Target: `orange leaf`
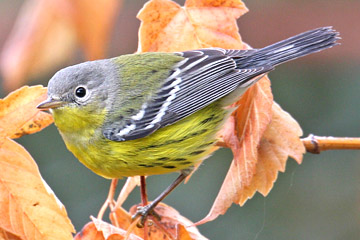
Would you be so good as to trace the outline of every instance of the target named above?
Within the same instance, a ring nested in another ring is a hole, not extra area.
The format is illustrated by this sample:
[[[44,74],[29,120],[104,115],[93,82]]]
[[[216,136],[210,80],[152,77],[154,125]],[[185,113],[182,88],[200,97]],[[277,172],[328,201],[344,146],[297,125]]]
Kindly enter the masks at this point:
[[[107,240],[111,240],[124,239],[124,238],[126,235],[127,231],[123,229],[116,227],[110,224],[99,219],[97,219],[93,217],[91,217],[92,220],[97,230],[97,231],[102,232],[103,237]],[[128,239],[131,240],[141,240],[143,239],[133,234],[130,234]]]
[[[41,86],[33,86],[31,87],[25,86],[11,93],[5,98],[0,100],[0,129],[2,129],[5,135],[11,138],[17,138],[27,134],[31,134],[39,131],[46,127],[54,121],[51,115],[40,110],[35,107],[42,101],[46,99],[46,95],[47,89]]]
[[[233,114],[236,120],[235,125],[235,131],[233,132],[237,137],[239,141],[239,145],[231,148],[233,152],[235,164],[238,164],[240,172],[238,172],[240,178],[237,186],[239,187],[248,185],[251,179],[254,174],[257,161],[257,149],[261,138],[267,126],[271,122],[272,112],[273,96],[271,90],[269,77],[264,77],[257,83],[247,91],[235,105],[239,106],[237,110]],[[225,136],[225,143],[232,147],[234,143],[227,141],[227,136]]]
[[[0,148],[0,232],[5,232],[7,236],[10,234],[15,235],[22,239],[72,239],[72,233],[74,229],[68,217],[65,209],[41,177],[35,162],[24,148],[12,140],[7,138],[2,138]]]
[[[220,214],[224,214],[233,202],[239,203],[241,193],[245,187],[249,185],[255,173],[258,160],[258,149],[261,138],[268,124],[270,123],[272,115],[272,107],[273,99],[270,87],[270,83],[269,78],[265,77],[247,91],[235,105],[240,106],[232,115],[222,130],[221,134],[225,145],[231,149],[234,155],[234,159],[224,181],[216,199],[208,215],[203,219],[195,224],[203,224],[214,219]]]
[[[121,207],[117,208],[116,208],[111,212],[109,217],[113,225],[121,227],[123,229],[127,229],[130,225],[132,222],[131,216],[126,210]]]
[[[179,224],[175,226],[177,227],[176,230],[176,235],[178,240],[189,240],[194,239],[191,236],[191,235],[183,225]],[[197,237],[196,239],[198,239]]]
[[[0,228],[0,239],[3,240],[22,240],[19,236],[15,235]]]
[[[224,181],[223,185],[212,208],[207,216],[195,224],[203,224],[216,218],[219,214],[223,214],[233,201],[241,206],[258,191],[265,196],[270,192],[277,177],[279,171],[284,172],[288,157],[293,157],[300,165],[304,152],[305,154],[305,148],[299,137],[303,134],[299,125],[287,112],[283,111],[279,105],[274,102],[272,106],[272,119],[262,136],[258,149],[257,162],[255,172],[248,185],[238,186],[236,181]],[[231,166],[228,175],[226,179],[230,179],[229,174],[233,174],[234,179],[236,179],[240,166],[233,162]]]
[[[193,222],[182,216],[173,208],[161,202],[155,209],[156,213],[158,213],[161,217],[161,221],[160,221],[162,228],[154,224],[148,228],[148,234],[149,240],[154,239],[152,240],[163,239],[169,239],[165,233],[164,235],[163,229],[164,229],[174,236],[176,236],[176,239],[182,240],[189,239],[189,236],[191,237],[190,239],[208,239],[201,235],[200,233],[196,227],[195,227]],[[133,206],[130,210],[130,214],[135,214],[136,210],[137,210],[137,206]]]
[[[139,31],[139,41],[138,52],[157,51],[173,52],[208,47],[219,47],[233,49],[239,49],[243,48],[240,35],[239,36],[236,19],[248,11],[243,2],[239,0],[221,1],[194,1],[190,0],[185,3],[185,7],[181,7],[172,1],[168,0],[150,0],[139,13],[138,17],[142,22]]]
[[[84,226],[80,232],[78,232],[74,238],[74,240],[104,240],[104,238],[101,232],[96,229],[94,222],[89,222]]]
[[[121,207],[117,207],[110,213],[110,217],[109,215],[112,224],[119,227],[119,228],[124,229],[129,232],[129,228],[133,222],[132,217],[129,212],[128,212],[124,209]],[[134,228],[131,233],[141,237],[144,235],[144,230],[145,229],[141,228],[134,227]]]
[[[155,224],[146,228],[134,228],[131,233],[136,235],[140,237],[144,237],[144,230],[148,230],[147,235],[149,240],[154,239],[170,239],[165,232],[164,234],[164,230],[176,237],[176,239],[180,239],[184,240],[191,239],[207,239],[202,236],[189,220],[183,217],[174,209],[162,203],[155,208],[155,210],[161,217],[160,228],[155,222]],[[110,215],[111,222],[115,225],[122,229],[126,229],[128,231],[132,223],[131,214],[135,214],[137,206],[133,206],[130,210],[130,213],[126,212],[124,209],[120,208],[115,209]],[[186,228],[184,226],[193,226]]]
[[[302,131],[299,125],[287,112],[283,111],[279,105],[274,102],[272,109],[273,115],[272,120],[265,131],[260,142],[260,146],[258,152],[258,163],[256,167],[256,172],[252,179],[251,183],[240,192],[240,197],[238,204],[242,205],[258,191],[265,196],[269,193],[273,186],[273,185],[277,178],[279,171],[284,172],[287,160],[289,156],[296,160],[298,164],[301,164],[303,155],[305,152],[305,148],[299,137],[302,135]]]

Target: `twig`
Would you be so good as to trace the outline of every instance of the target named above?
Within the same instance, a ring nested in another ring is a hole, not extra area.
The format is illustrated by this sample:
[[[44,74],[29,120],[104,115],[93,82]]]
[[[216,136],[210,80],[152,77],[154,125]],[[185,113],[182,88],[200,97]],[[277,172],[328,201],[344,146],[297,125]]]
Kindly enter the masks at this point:
[[[308,137],[301,139],[307,151],[311,153],[318,154],[323,151],[330,150],[360,150],[360,138],[338,137],[326,137],[316,136],[312,134],[311,133]]]
[[[312,134],[305,138],[303,138],[301,140],[305,147],[307,152],[311,153],[318,154],[323,151],[330,150],[360,150],[360,138],[340,137],[333,137],[327,136],[329,137],[316,136]],[[228,147],[225,142],[221,139],[216,143],[216,146],[223,147]]]

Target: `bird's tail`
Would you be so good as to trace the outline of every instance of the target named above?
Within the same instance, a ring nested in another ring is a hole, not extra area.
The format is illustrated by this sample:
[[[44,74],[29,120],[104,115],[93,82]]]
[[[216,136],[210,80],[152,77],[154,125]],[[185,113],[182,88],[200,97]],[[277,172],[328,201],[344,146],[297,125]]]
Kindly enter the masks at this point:
[[[275,66],[287,61],[288,61],[313,53],[329,48],[338,44],[340,44],[335,42],[340,38],[339,33],[335,31],[332,27],[323,27],[308,31],[271,45],[261,49],[250,50],[248,56],[246,53],[245,55],[235,59],[238,68],[244,68],[258,66],[262,66],[266,65]]]

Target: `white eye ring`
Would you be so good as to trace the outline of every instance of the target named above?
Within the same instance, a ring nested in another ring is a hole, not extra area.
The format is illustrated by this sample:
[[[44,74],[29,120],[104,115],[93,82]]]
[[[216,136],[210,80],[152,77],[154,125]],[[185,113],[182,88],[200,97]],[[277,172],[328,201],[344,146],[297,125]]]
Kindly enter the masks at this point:
[[[77,86],[74,91],[74,95],[75,97],[78,101],[83,102],[87,100],[90,96],[90,92],[87,88],[86,86],[80,85],[81,86]]]

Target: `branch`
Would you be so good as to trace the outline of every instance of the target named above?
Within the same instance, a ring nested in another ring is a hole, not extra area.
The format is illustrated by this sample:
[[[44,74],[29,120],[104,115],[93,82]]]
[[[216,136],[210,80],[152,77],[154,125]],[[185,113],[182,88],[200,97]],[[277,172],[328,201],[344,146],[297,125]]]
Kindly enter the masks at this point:
[[[338,137],[326,137],[316,136],[312,134],[305,138],[303,138],[301,140],[305,147],[307,152],[315,154],[318,154],[323,151],[330,150],[360,150],[360,138]],[[216,146],[221,147],[227,148],[228,147],[222,139],[220,139],[216,144]]]
[[[323,151],[330,150],[347,150],[351,149],[356,150],[360,150],[360,138],[338,137],[324,137],[316,136],[312,134],[311,133],[308,137],[301,139],[307,151],[311,153],[318,154]]]

